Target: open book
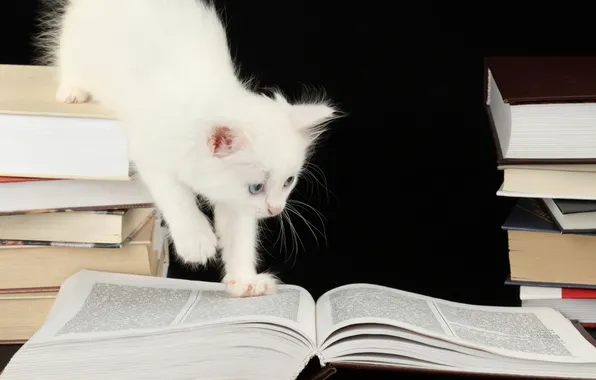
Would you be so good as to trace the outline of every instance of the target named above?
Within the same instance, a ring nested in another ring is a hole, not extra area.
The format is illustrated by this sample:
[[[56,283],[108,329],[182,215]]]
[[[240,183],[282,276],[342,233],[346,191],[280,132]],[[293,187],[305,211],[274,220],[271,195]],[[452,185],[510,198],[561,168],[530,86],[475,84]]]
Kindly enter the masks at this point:
[[[223,284],[86,271],[81,271],[65,281],[43,326],[16,354],[0,376],[0,380],[61,379],[121,379],[125,380],[178,379],[296,379],[312,358],[318,359],[322,368],[332,368],[350,365],[460,372],[596,379],[596,349],[569,321],[551,308],[480,307],[450,302],[375,285],[357,284],[338,287],[324,294],[316,303],[304,288],[283,284],[276,295],[235,299],[226,294]]]

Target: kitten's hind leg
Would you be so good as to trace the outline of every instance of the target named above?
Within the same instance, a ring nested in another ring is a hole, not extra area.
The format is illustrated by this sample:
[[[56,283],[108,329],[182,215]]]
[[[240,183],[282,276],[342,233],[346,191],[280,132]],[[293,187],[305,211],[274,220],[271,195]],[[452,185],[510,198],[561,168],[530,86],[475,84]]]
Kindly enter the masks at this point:
[[[85,103],[91,99],[91,94],[83,89],[79,87],[66,84],[60,84],[57,90],[56,94],[56,98],[59,102],[72,104],[73,103]]]

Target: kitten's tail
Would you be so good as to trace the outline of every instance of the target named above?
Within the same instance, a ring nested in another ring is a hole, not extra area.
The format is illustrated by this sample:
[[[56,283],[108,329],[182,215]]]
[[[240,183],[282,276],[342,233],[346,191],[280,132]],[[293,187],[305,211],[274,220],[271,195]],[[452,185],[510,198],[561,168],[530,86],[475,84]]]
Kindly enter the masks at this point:
[[[62,22],[67,7],[74,1],[81,1],[79,0],[40,0],[40,10],[37,19],[37,25],[39,32],[34,35],[32,43],[35,49],[35,56],[34,60],[36,64],[53,66],[57,64],[57,53],[59,46]]]

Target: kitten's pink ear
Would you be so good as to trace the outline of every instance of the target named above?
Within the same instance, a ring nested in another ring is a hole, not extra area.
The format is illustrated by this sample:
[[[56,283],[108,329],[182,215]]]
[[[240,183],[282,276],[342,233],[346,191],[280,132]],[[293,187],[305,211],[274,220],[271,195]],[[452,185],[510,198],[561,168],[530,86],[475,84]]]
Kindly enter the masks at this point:
[[[244,148],[246,142],[246,138],[242,133],[225,126],[217,126],[212,129],[208,140],[208,144],[214,156],[221,158],[229,156]]]
[[[292,122],[297,128],[304,131],[309,138],[315,139],[324,132],[324,126],[330,121],[338,117],[337,110],[329,105],[322,103],[317,104],[296,104],[291,106],[290,115]]]

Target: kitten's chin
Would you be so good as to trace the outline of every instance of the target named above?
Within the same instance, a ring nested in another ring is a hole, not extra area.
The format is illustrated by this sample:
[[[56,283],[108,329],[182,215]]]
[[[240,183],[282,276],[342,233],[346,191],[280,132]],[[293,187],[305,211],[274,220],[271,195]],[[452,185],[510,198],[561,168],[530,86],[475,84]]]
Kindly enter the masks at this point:
[[[281,218],[282,216],[283,211],[280,213],[272,215],[267,212],[268,211],[255,210],[254,214],[257,219],[262,219],[277,218]]]
[[[255,218],[260,219],[265,219],[273,217],[274,216],[272,216],[265,212],[266,213],[258,212],[258,211],[254,213]]]

